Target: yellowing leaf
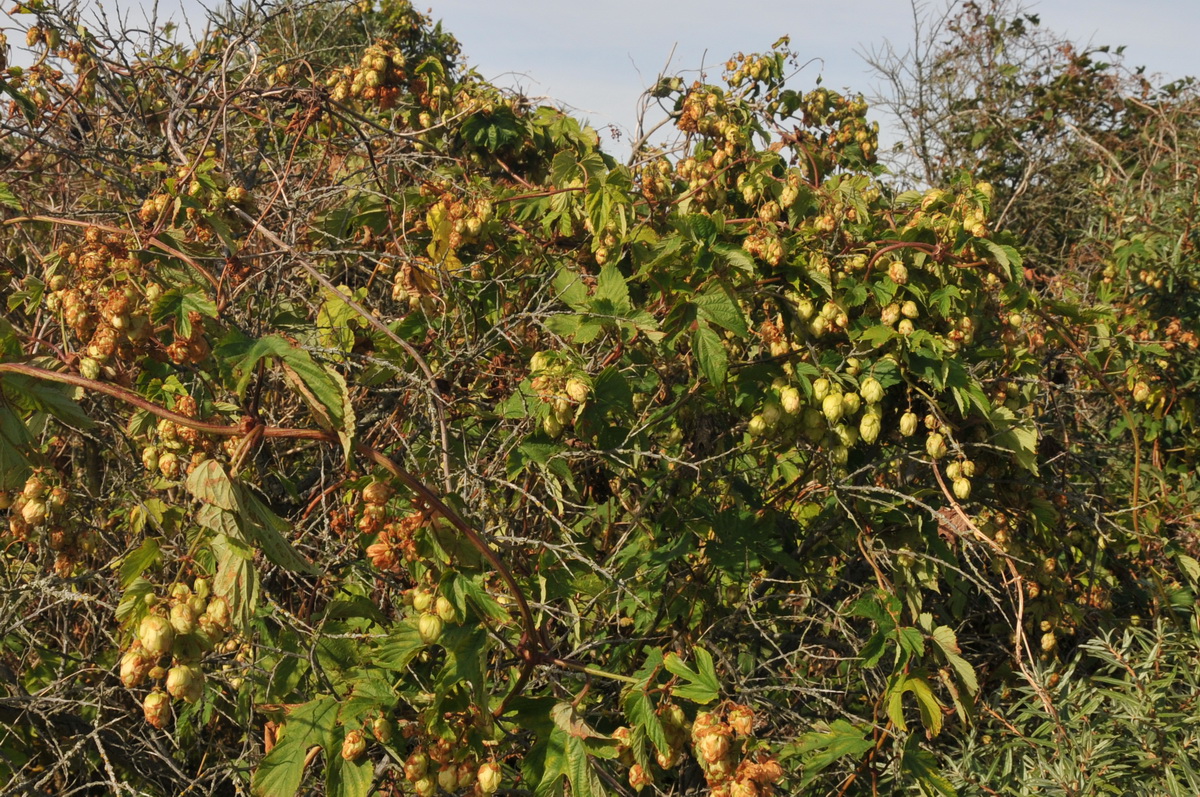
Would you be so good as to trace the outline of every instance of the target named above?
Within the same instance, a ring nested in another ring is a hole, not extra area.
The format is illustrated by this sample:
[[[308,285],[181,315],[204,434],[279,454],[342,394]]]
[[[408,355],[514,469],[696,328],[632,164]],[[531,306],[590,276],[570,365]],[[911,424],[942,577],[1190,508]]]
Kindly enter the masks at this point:
[[[187,489],[199,500],[230,512],[236,509],[236,501],[233,491],[233,486],[224,469],[216,459],[208,459],[196,466],[189,475],[187,481]]]

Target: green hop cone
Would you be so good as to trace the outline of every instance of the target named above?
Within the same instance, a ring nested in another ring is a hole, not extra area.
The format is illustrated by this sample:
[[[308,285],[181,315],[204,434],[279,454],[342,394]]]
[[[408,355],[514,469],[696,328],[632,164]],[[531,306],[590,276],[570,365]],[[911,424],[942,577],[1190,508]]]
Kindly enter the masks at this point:
[[[859,433],[861,440],[868,444],[872,444],[877,439],[881,429],[881,421],[878,416],[871,414],[864,414],[859,423]]]
[[[502,780],[502,772],[499,764],[495,762],[485,762],[479,766],[477,774],[477,780],[480,790],[483,795],[492,795],[498,791]]]
[[[404,768],[405,778],[411,782],[414,782],[424,777],[428,773],[429,759],[425,753],[419,750],[410,754],[404,764]]]
[[[420,637],[425,644],[433,644],[439,640],[443,629],[443,622],[441,618],[434,614],[430,614],[426,613],[421,615],[418,621],[418,632]]]
[[[156,658],[169,652],[174,644],[175,632],[170,621],[161,615],[153,614],[147,614],[140,623],[137,636],[146,652],[152,657]]]
[[[38,500],[30,500],[23,506],[21,512],[22,518],[29,526],[39,526],[45,521],[48,514],[48,509],[45,502]]]
[[[33,501],[39,500],[45,497],[48,491],[46,484],[36,476],[31,476],[25,483],[22,490],[22,495],[26,500]]]
[[[780,392],[780,405],[784,412],[792,416],[798,415],[802,408],[802,400],[801,395],[798,389],[791,386],[783,388]]]
[[[590,393],[590,388],[585,381],[576,377],[568,379],[565,386],[565,390],[568,396],[574,401],[580,403],[586,401]]]
[[[434,609],[434,613],[445,623],[455,623],[457,620],[457,615],[453,605],[448,599],[443,596],[438,596],[435,602]]]
[[[843,409],[843,415],[848,416],[856,414],[861,407],[861,398],[859,394],[851,392],[843,395],[842,399]]]
[[[945,456],[947,452],[947,448],[944,436],[938,433],[931,433],[927,438],[925,447],[928,454],[932,459],[939,459]]]
[[[437,775],[438,786],[444,791],[452,793],[457,790],[458,779],[457,768],[452,765],[445,765],[439,768]]]
[[[155,728],[162,729],[167,725],[170,715],[170,698],[163,692],[156,690],[146,696],[143,702],[144,719]]]
[[[173,697],[188,703],[196,703],[203,694],[204,678],[203,671],[191,665],[181,664],[173,667],[167,672],[166,686],[167,692]]]
[[[221,596],[215,596],[209,600],[205,612],[205,616],[217,627],[227,630],[230,628],[231,615],[227,599]]]
[[[859,392],[864,400],[869,404],[876,404],[882,401],[884,394],[884,390],[880,382],[872,377],[866,377],[860,386]]]
[[[392,489],[386,482],[374,481],[363,488],[362,497],[364,502],[374,505],[385,505],[392,495]]]
[[[848,448],[852,448],[858,441],[860,436],[857,428],[843,424],[837,424],[834,428],[834,434],[842,445]]]
[[[99,361],[91,357],[84,357],[80,362],[79,368],[80,374],[83,378],[91,380],[98,380],[101,374],[101,365]]]
[[[761,416],[769,428],[775,427],[783,417],[783,411],[780,405],[774,402],[768,402],[764,404],[761,412]]]
[[[434,605],[435,597],[433,593],[426,589],[415,589],[412,593],[413,608],[419,612],[426,612]]]
[[[190,633],[195,630],[196,624],[196,614],[189,602],[181,602],[172,606],[170,613],[170,622],[172,627],[176,633],[182,635]]]
[[[844,412],[844,406],[841,394],[834,393],[825,396],[822,402],[822,412],[824,416],[830,424],[837,424]]]
[[[364,734],[361,730],[353,730],[345,735],[341,751],[342,758],[348,761],[354,761],[361,757],[366,750],[367,746],[367,741]]]
[[[766,433],[769,427],[768,423],[760,413],[752,416],[748,423],[747,428],[748,433],[753,437],[759,437]]]
[[[158,471],[159,452],[155,446],[146,446],[142,452],[142,463],[146,470],[151,471]]]
[[[138,646],[124,653],[120,661],[120,680],[126,688],[131,689],[141,684],[148,674],[154,662],[147,657],[138,644]]]
[[[386,744],[391,740],[394,728],[388,717],[380,716],[374,719],[372,723],[372,733],[377,740],[382,744]]]
[[[171,452],[167,452],[160,455],[158,462],[158,467],[160,472],[165,478],[174,480],[180,476],[180,470],[181,466],[177,455]]]

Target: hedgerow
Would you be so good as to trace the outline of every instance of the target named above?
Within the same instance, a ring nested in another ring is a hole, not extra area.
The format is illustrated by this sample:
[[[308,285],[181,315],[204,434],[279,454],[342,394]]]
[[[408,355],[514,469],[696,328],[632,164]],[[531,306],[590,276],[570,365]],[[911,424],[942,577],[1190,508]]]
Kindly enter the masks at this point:
[[[493,86],[463,66],[456,40],[402,0],[381,5],[316,3],[231,12],[195,44],[83,28],[65,5],[22,5],[36,64],[4,71],[0,177],[7,311],[0,329],[0,487],[7,512],[0,606],[0,775],[16,793],[629,794],[1003,794],[1196,793],[1197,549],[1195,464],[1197,272],[1192,224],[1195,97],[1187,84],[1137,94],[1072,60],[1057,76],[981,70],[978,83],[1057,107],[1038,83],[1112,112],[1070,115],[1084,137],[1045,151],[1078,201],[1057,217],[1010,162],[1057,123],[1043,112],[1008,137],[948,138],[937,182],[914,188],[879,162],[878,128],[863,97],[795,86],[789,42],[731,59],[715,83],[663,75],[650,92],[676,134],[619,162],[581,120]],[[1032,29],[968,13],[953,31],[1002,53]],[[1038,213],[1067,229],[1049,246]]]

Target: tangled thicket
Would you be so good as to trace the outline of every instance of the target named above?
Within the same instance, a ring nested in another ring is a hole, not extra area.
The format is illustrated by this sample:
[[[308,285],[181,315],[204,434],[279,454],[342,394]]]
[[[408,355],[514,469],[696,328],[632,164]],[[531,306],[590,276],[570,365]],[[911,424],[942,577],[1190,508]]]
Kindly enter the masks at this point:
[[[639,144],[625,165],[600,149],[597,133],[566,114],[497,89],[461,66],[456,40],[403,2],[246,7],[190,46],[82,27],[67,8],[39,0],[19,8],[36,64],[0,71],[0,221],[6,314],[0,325],[0,495],[9,520],[0,540],[0,781],[17,794],[607,794],[1003,794],[1200,794],[1196,411],[1200,306],[1194,217],[1200,104],[1189,82],[1163,87],[1053,39],[1017,8],[968,4],[928,30],[928,49],[877,53],[927,187],[914,190],[878,164],[878,129],[863,98],[787,84],[795,60],[784,39],[766,53],[731,57],[719,84],[662,76],[646,98],[678,131],[670,145]]]

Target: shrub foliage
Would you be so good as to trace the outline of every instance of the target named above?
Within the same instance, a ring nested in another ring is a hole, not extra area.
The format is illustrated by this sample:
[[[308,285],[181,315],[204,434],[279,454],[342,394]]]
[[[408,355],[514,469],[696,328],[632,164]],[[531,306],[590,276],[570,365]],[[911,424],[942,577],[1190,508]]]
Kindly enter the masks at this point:
[[[862,97],[792,87],[789,43],[730,59],[716,83],[663,75],[650,93],[678,134],[668,146],[639,143],[623,165],[579,119],[495,88],[461,66],[456,40],[400,0],[378,6],[322,3],[232,12],[190,47],[120,31],[86,31],[66,8],[38,2],[20,8],[36,63],[0,72],[0,196],[6,314],[0,326],[0,487],[8,517],[0,576],[0,778],[18,793],[420,794],[663,795],[1108,793],[1196,794],[1198,786],[1196,449],[1197,235],[1193,228],[1197,104],[1187,83],[1155,91],[1089,54],[1045,48],[1034,19],[966,10],[930,63],[959,65],[956,84],[920,84],[956,123],[912,128],[930,183],[914,191],[878,163],[878,130]],[[1055,209],[1030,174],[1029,152],[1049,164],[1073,200]]]

